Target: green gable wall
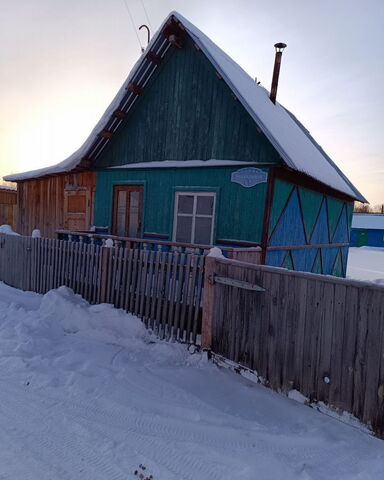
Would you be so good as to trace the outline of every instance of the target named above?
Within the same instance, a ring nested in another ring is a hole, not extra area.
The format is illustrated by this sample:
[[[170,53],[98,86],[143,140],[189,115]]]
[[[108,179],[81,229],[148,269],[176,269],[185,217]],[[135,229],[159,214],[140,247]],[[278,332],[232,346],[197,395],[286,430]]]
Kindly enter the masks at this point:
[[[214,234],[214,241],[221,240],[237,240],[261,243],[267,184],[263,183],[250,188],[245,188],[236,183],[231,183],[231,173],[238,168],[200,168],[128,170],[121,170],[97,171],[97,180],[95,214],[95,225],[112,227],[113,185],[136,184],[144,185],[145,194],[144,199],[144,215],[143,222],[144,233],[167,235],[171,240],[173,229],[174,199],[175,191],[216,191],[216,226]]]
[[[238,100],[234,98],[229,88],[222,79],[218,78],[214,68],[201,51],[197,51],[189,38],[182,49],[172,48],[143,91],[124,123],[114,135],[105,149],[96,161],[95,167],[115,166],[130,163],[169,160],[195,160],[222,159],[280,163],[279,156]]]

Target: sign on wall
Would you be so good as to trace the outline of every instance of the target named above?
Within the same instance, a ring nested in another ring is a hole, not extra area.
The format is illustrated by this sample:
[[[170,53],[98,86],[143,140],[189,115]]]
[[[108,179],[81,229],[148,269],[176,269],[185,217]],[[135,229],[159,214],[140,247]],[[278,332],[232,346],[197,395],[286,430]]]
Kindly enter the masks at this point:
[[[267,182],[268,173],[260,169],[252,167],[242,168],[231,174],[231,182],[237,183],[246,188],[252,187],[258,184]]]

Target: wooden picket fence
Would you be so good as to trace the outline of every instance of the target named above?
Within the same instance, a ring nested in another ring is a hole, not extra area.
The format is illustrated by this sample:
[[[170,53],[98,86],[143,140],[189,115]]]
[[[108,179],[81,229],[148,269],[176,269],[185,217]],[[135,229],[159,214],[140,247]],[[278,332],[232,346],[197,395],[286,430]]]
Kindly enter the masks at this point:
[[[139,316],[148,328],[152,329],[162,338],[175,339],[188,342],[195,342],[201,331],[201,299],[205,256],[201,255],[174,251],[170,252],[114,247],[109,248],[91,244],[52,239],[0,235],[0,280],[14,287],[43,294],[52,289],[65,284],[91,303],[109,303]]]
[[[384,287],[361,282],[276,268],[180,251],[147,250],[143,245],[139,248],[105,247],[90,243],[0,235],[0,280],[17,288],[43,293],[62,285],[68,286],[91,303],[107,302],[139,316],[147,326],[162,338],[198,343],[200,332],[202,336],[202,346],[212,351],[214,356],[255,371],[265,383],[275,390],[286,392],[295,388],[313,401],[323,401],[332,406],[352,413],[384,438]]]
[[[338,409],[352,413],[365,423],[371,426],[378,435],[384,437],[384,287],[357,281],[244,263],[225,259],[207,257],[203,313],[203,346],[211,349],[217,355],[255,371],[273,389],[285,392],[296,389],[313,401],[323,401]]]

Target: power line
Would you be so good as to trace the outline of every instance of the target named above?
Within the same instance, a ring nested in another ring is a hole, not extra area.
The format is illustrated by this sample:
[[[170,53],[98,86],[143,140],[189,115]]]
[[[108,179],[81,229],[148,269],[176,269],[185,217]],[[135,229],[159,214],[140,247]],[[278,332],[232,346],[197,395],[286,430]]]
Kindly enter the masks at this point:
[[[126,0],[123,0],[123,2],[129,15],[132,25],[133,28],[141,50],[142,52],[144,49],[142,43],[141,43],[139,35],[136,28],[132,14]]]
[[[143,10],[144,10],[147,21],[151,29],[152,32],[152,27],[149,17],[148,13],[143,0],[140,0]]]

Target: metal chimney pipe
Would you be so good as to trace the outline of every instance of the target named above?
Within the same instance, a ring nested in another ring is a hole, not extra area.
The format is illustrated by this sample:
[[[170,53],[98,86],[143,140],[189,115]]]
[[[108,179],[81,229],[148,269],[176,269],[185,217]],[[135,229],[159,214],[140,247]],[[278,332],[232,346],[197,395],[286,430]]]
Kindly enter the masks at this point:
[[[283,50],[288,46],[284,43],[276,43],[274,46],[276,51],[275,56],[275,60],[272,80],[270,96],[270,99],[275,105],[276,101],[277,92],[279,76],[281,61],[282,54]]]

